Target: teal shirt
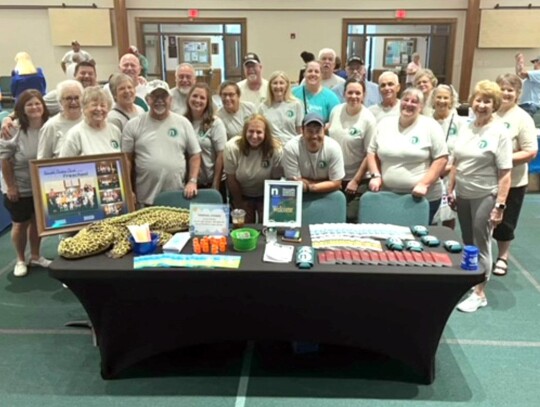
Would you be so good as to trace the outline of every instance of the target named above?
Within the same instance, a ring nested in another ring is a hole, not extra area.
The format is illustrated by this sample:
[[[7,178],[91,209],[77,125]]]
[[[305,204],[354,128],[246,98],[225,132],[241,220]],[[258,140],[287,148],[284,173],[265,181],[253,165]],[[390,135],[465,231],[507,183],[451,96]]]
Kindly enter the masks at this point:
[[[309,113],[312,112],[319,114],[323,118],[325,122],[329,122],[330,113],[334,107],[341,103],[335,93],[331,90],[323,87],[321,91],[314,95],[307,90],[304,85],[301,85],[293,88],[292,92],[295,97],[300,100],[302,104],[307,105],[303,109]]]

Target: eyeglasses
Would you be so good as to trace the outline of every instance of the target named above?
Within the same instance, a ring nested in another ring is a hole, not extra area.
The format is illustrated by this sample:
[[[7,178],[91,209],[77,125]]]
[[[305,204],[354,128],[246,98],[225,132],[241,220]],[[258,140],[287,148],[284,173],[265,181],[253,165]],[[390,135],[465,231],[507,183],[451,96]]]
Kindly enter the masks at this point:
[[[69,102],[77,102],[81,99],[80,98],[79,96],[66,96],[68,97],[63,97],[62,100]]]

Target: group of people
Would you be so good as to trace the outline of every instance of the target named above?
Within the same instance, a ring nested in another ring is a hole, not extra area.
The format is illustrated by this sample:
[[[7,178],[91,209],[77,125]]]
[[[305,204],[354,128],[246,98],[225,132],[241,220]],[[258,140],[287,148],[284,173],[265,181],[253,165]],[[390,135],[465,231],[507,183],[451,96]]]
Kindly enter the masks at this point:
[[[256,53],[248,53],[243,60],[246,79],[240,82],[224,81],[219,88],[221,107],[215,109],[210,88],[204,83],[197,83],[194,66],[183,63],[176,68],[176,88],[160,80],[147,81],[142,77],[139,59],[130,52],[120,58],[119,71],[104,88],[95,85],[96,65],[81,61],[74,70],[75,80],[60,82],[53,94],[42,95],[34,90],[23,92],[17,102],[13,118],[6,119],[2,125],[3,139],[0,150],[2,160],[4,200],[14,222],[13,240],[19,256],[14,274],[23,275],[26,230],[35,230],[27,160],[34,158],[48,158],[120,152],[127,153],[134,181],[133,192],[139,207],[152,205],[159,192],[182,189],[187,199],[195,196],[199,188],[213,188],[221,192],[234,208],[245,209],[248,223],[262,219],[264,180],[281,177],[302,182],[305,193],[325,193],[341,190],[348,196],[350,220],[357,214],[358,197],[366,187],[372,191],[386,190],[426,198],[429,202],[429,223],[436,219],[451,227],[455,226],[456,209],[464,244],[473,244],[480,249],[480,266],[487,276],[506,273],[509,246],[514,234],[527,183],[527,163],[537,154],[536,131],[531,116],[518,106],[522,83],[520,76],[509,74],[477,83],[469,100],[474,118],[469,121],[457,115],[458,97],[452,85],[438,84],[434,72],[418,66],[409,86],[400,93],[399,77],[392,70],[381,73],[376,84],[366,80],[366,69],[361,57],[351,56],[346,62],[344,79],[334,73],[336,53],[325,47],[318,53],[318,59],[307,62],[302,82],[295,87],[285,72],[277,71],[263,79],[261,60]],[[477,286],[471,295],[457,307],[471,313],[486,304],[485,283]],[[499,255],[494,265],[491,259],[491,233],[499,242]],[[38,239],[30,233],[33,261],[39,261]],[[29,197],[27,206],[13,204]],[[49,114],[61,112],[48,120]]]

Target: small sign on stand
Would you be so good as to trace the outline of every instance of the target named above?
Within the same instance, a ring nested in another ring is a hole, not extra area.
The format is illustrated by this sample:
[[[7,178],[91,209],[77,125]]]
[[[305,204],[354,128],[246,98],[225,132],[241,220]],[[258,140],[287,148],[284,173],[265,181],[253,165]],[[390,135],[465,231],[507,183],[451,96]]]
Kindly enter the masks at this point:
[[[229,232],[229,214],[230,210],[229,205],[223,204],[196,204],[192,203],[190,206],[190,234],[193,236],[228,236]]]

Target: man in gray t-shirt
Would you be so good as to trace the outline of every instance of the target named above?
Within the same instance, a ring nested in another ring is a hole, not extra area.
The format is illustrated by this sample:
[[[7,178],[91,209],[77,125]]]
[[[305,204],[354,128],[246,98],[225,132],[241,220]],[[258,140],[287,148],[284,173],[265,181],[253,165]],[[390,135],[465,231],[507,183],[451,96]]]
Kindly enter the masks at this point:
[[[302,136],[298,136],[288,141],[284,148],[282,163],[286,179],[301,180],[304,184],[304,191],[315,193],[326,193],[341,189],[341,181],[345,176],[343,155],[340,145],[334,140],[324,135],[324,121],[317,113],[308,113],[304,119],[302,127]]]
[[[124,129],[122,137],[122,151],[129,154],[130,162],[135,175],[135,190],[137,202],[143,205],[153,205],[156,196],[161,192],[184,189],[184,196],[189,199],[197,195],[197,183],[201,162],[201,149],[191,124],[187,119],[170,111],[171,99],[168,86],[164,81],[156,80],[148,83],[149,91],[146,100],[150,108],[149,112],[138,116],[127,123]],[[186,166],[186,156],[190,157]]]

